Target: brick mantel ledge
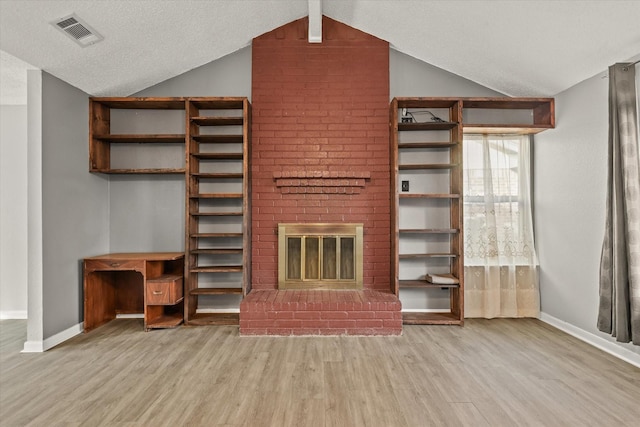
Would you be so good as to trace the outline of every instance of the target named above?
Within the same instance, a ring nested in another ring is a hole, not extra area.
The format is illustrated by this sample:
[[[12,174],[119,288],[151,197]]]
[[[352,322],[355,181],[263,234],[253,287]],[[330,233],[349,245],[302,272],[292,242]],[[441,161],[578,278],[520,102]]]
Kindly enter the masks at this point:
[[[321,193],[344,194],[357,194],[365,187],[366,181],[370,179],[371,175],[368,171],[361,172],[351,171],[275,171],[273,175],[276,185],[283,194],[292,193]]]

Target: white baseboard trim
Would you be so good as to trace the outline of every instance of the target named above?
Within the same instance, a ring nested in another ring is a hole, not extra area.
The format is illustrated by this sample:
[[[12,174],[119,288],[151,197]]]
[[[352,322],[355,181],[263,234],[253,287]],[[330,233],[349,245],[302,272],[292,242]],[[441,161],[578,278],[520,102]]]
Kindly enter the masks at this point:
[[[614,342],[577,327],[562,320],[556,318],[548,314],[541,312],[539,319],[544,322],[577,338],[628,363],[640,368],[640,354],[631,351]]]
[[[404,309],[404,308],[400,311],[403,313],[448,313],[452,310],[448,309]]]
[[[22,353],[44,352],[81,333],[84,329],[82,322],[69,328],[42,341],[29,341],[25,342]]]
[[[0,320],[22,320],[27,319],[27,311],[25,310],[19,310],[17,311],[0,311]]]

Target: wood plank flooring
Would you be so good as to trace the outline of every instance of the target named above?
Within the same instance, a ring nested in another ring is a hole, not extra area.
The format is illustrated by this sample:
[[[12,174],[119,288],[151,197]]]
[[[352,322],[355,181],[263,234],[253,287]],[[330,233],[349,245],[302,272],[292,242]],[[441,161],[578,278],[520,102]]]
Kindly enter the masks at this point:
[[[534,319],[518,320],[466,320],[465,327],[435,326],[405,326],[402,337],[240,337],[236,326],[191,327],[143,332],[142,319],[119,319],[41,354],[20,354],[26,335],[26,321],[0,321],[0,426],[9,426],[368,426],[637,426],[640,419],[640,370]]]

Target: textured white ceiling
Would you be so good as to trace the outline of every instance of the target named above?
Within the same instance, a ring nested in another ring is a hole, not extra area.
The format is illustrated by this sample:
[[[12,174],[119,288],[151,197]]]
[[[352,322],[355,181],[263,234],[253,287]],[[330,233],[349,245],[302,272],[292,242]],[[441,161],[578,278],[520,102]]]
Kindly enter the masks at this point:
[[[534,1],[330,0],[322,0],[322,11],[327,16],[388,41],[397,50],[501,92],[515,96],[550,96],[604,70],[613,63],[627,60],[640,54],[640,1],[561,1]],[[96,0],[74,1],[0,0],[0,49],[9,53],[93,95],[104,96],[128,95],[233,52],[251,43],[252,38],[308,14],[308,0]],[[82,49],[51,26],[49,22],[75,12],[105,37],[105,41]]]

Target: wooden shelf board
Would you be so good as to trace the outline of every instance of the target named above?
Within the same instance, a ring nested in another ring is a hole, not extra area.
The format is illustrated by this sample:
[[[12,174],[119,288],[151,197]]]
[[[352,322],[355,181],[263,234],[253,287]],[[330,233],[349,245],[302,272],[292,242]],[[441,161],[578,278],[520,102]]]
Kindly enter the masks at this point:
[[[191,250],[190,253],[195,254],[209,254],[213,255],[218,254],[240,254],[244,251],[243,250],[242,248],[230,248],[226,249],[199,249]]]
[[[151,168],[149,169],[91,169],[91,172],[95,173],[116,174],[185,174],[185,168]]]
[[[399,229],[399,233],[404,234],[455,234],[459,232],[459,229],[449,228],[444,228],[440,229]]]
[[[399,280],[399,288],[423,288],[427,289],[454,288],[458,288],[460,284],[436,284],[428,282],[424,280]]]
[[[438,312],[422,312],[418,313],[414,312],[402,312],[403,324],[410,325],[434,325],[438,324],[445,325],[458,325],[462,326],[464,321],[452,313],[444,312],[446,313]]]
[[[217,238],[236,237],[242,237],[244,233],[194,233],[189,236],[195,238]]]
[[[230,179],[243,178],[243,174],[241,173],[211,173],[201,172],[197,172],[195,173],[191,173],[191,176],[199,178],[222,179]]]
[[[204,267],[195,267],[190,269],[190,273],[215,273],[238,272],[242,272],[243,269],[241,265],[229,265],[231,266],[226,266]]]
[[[242,294],[242,288],[197,288],[190,291],[190,295],[219,295],[238,294]]]
[[[244,212],[193,212],[189,214],[192,216],[242,216]]]
[[[498,97],[472,97],[468,98],[462,98],[463,109],[468,108],[491,109],[533,109],[547,105],[549,105],[553,100],[553,98],[520,98]]]
[[[111,108],[122,109],[170,109],[181,110],[185,109],[185,98],[181,97],[93,97],[91,100]]]
[[[201,143],[243,143],[243,135],[239,135],[192,135],[192,139]]]
[[[459,199],[461,194],[447,194],[425,193],[400,193],[398,198],[413,198],[436,199]]]
[[[455,106],[460,100],[460,98],[444,98],[440,97],[436,98],[422,97],[397,97],[393,99],[397,101],[398,108],[451,108]]]
[[[221,97],[214,99],[209,98],[205,97],[190,97],[189,99],[194,106],[199,109],[243,109],[244,105],[245,98],[239,97]]]
[[[92,138],[102,141],[112,143],[185,143],[185,134],[95,134]]]
[[[196,117],[192,117],[191,121],[201,126],[226,126],[243,125],[244,121],[243,116],[233,117],[224,117],[202,116],[198,116]]]
[[[407,259],[428,258],[456,258],[458,255],[450,253],[422,253],[420,254],[399,254],[399,258],[402,259]]]
[[[398,143],[398,149],[409,149],[430,148],[445,148],[454,146],[459,143],[453,142],[423,142],[421,143]]]
[[[410,131],[433,130],[449,130],[454,128],[460,124],[456,122],[419,122],[417,123],[398,123],[398,131]]]
[[[146,329],[167,328],[174,328],[178,326],[183,323],[183,315],[180,311],[180,313],[166,314],[156,318],[146,324]]]
[[[452,169],[459,166],[458,164],[402,164],[398,166],[399,170],[411,170],[432,169]]]
[[[191,195],[190,198],[195,199],[243,199],[243,193],[200,193],[202,194]]]
[[[520,135],[535,134],[553,127],[549,125],[535,125],[531,124],[523,125],[497,124],[472,124],[463,126],[463,132],[469,134],[507,134]]]
[[[192,153],[192,156],[196,158],[201,159],[208,160],[206,159],[216,160],[214,159],[228,160],[243,159],[243,153]]]
[[[239,313],[197,313],[187,320],[186,325],[200,326],[213,325],[239,325]]]

